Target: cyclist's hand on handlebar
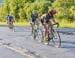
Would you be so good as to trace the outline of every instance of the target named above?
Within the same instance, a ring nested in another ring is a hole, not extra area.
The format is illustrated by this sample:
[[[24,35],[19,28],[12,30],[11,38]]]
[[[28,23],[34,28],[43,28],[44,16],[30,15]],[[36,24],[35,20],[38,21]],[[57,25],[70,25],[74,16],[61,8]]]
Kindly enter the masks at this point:
[[[56,21],[57,29],[59,27],[59,23],[57,22]]]

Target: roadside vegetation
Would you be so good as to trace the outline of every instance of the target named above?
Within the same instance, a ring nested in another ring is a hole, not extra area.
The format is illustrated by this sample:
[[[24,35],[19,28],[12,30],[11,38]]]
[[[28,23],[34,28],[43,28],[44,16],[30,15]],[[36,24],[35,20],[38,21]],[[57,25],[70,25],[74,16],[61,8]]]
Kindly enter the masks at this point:
[[[6,25],[6,21],[5,23],[7,14],[12,14],[14,16],[15,24],[15,25],[20,26],[29,26],[30,25],[29,22],[29,18],[32,11],[32,10],[36,9],[38,12],[40,17],[44,12],[47,12],[51,9],[53,8],[56,9],[57,13],[55,16],[58,21],[59,21],[60,25],[60,27],[64,27],[69,28],[67,27],[71,28],[75,28],[74,23],[75,25],[75,0],[1,0],[3,1],[0,5],[0,25]]]

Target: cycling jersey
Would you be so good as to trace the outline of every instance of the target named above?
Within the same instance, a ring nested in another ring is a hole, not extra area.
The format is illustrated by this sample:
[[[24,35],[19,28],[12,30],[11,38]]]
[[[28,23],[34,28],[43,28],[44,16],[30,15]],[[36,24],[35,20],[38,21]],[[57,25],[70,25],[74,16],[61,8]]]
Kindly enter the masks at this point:
[[[47,14],[43,15],[42,16],[41,23],[44,24],[48,23],[51,18],[53,18],[53,15]]]
[[[32,22],[36,21],[37,17],[38,19],[38,14],[31,14],[31,16]]]
[[[47,24],[52,17],[53,19],[53,15],[47,14],[45,18],[46,22]]]
[[[8,14],[7,19],[10,23],[13,19],[13,16],[9,15]]]

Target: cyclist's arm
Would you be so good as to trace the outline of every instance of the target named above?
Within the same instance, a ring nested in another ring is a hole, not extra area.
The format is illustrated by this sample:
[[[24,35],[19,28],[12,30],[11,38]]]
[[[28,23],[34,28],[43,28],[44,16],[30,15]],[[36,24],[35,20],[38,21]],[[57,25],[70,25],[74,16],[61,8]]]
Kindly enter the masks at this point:
[[[53,17],[52,19],[53,23],[58,23],[56,19]]]

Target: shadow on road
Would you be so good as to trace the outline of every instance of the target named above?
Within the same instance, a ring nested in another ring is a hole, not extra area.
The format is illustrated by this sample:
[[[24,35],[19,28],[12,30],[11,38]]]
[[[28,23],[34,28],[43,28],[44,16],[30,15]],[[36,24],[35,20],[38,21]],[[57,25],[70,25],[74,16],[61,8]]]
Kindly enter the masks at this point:
[[[62,48],[75,48],[75,42],[71,41],[64,41],[60,42],[62,43]]]

